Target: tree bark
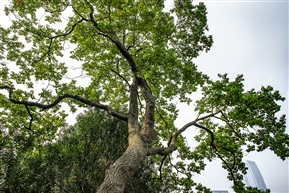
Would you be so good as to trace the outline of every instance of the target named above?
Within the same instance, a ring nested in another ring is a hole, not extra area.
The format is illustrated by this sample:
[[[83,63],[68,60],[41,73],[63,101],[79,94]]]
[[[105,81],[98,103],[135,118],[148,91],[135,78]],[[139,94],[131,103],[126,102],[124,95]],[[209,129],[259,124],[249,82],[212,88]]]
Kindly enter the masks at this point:
[[[142,165],[144,160],[145,160],[147,152],[143,141],[140,135],[136,133],[129,137],[129,145],[127,149],[121,157],[116,160],[114,164],[110,167],[106,173],[105,179],[99,188],[97,192],[100,193],[122,193],[124,190],[127,184],[132,178],[135,173]]]
[[[132,178],[135,173],[142,165],[147,155],[147,146],[145,141],[141,133],[138,120],[138,110],[137,91],[139,82],[136,77],[130,87],[130,99],[128,121],[128,130],[129,134],[128,143],[128,147],[121,157],[118,158],[110,167],[107,171],[105,178],[97,192],[100,193],[122,193],[124,190],[127,184]]]

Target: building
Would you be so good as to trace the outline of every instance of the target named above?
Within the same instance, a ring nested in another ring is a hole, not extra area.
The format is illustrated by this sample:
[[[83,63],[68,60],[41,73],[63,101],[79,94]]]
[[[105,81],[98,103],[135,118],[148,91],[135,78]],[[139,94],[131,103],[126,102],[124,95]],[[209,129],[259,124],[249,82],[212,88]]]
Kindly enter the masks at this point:
[[[246,186],[254,187],[259,189],[262,190],[267,190],[267,188],[264,181],[260,171],[259,170],[255,162],[247,160],[245,164],[246,164],[247,168],[248,168],[247,173],[244,177],[245,178]]]
[[[244,175],[244,178],[246,186],[250,187],[254,187],[259,189],[260,190],[267,190],[267,188],[263,178],[260,171],[257,166],[255,162],[247,160],[245,163],[247,168],[247,173],[248,174]],[[230,193],[226,190],[213,190],[212,193]]]

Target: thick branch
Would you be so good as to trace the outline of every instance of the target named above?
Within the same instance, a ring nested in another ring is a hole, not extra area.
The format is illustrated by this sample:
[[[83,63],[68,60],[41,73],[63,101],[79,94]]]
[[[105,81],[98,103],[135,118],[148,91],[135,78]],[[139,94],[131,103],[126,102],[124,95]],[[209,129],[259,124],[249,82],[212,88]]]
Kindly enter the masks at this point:
[[[0,89],[5,89],[9,91],[9,99],[12,103],[17,104],[25,105],[26,106],[32,106],[37,107],[43,110],[49,109],[59,104],[62,100],[67,98],[69,99],[73,99],[82,103],[93,107],[98,107],[96,108],[102,109],[106,111],[111,115],[115,117],[124,121],[127,121],[128,118],[127,115],[123,114],[119,112],[115,111],[108,106],[100,103],[90,101],[79,96],[68,94],[61,95],[56,98],[52,103],[48,104],[42,104],[37,102],[25,101],[19,101],[12,98],[13,91],[12,88],[6,85],[2,86],[0,86]]]
[[[155,111],[155,99],[147,85],[144,79],[140,85],[141,90],[142,94],[143,95],[146,102],[145,113],[144,117],[145,117],[143,126],[142,131],[141,133],[145,140],[148,145],[150,145],[152,140],[154,129],[155,117],[154,119]]]
[[[135,130],[139,128],[138,121],[138,99],[137,90],[138,86],[137,81],[138,80],[134,79],[132,85],[130,87],[130,93],[129,110],[128,125],[129,133],[132,134],[136,132],[139,132],[139,130]]]
[[[175,144],[172,144],[167,147],[152,147],[148,149],[147,154],[149,156],[159,154],[157,155],[161,155],[164,156],[169,154],[176,150],[177,150],[177,148]]]
[[[139,71],[140,73],[140,70],[138,69],[136,64],[132,56],[122,43],[118,40],[117,36],[115,34],[115,38],[111,39],[113,42],[117,47],[122,54],[129,64],[130,64],[132,72],[135,74],[135,77]]]

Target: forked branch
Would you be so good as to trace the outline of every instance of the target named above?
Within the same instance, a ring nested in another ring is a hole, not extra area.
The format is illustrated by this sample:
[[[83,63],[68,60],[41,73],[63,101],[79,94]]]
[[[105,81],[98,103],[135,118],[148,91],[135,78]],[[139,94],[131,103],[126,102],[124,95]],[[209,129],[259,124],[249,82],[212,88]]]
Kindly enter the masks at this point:
[[[158,154],[164,156],[161,165],[159,169],[161,175],[161,170],[163,163],[164,159],[171,153],[177,149],[176,145],[177,137],[183,132],[190,127],[193,126],[197,127],[207,132],[211,138],[210,143],[211,148],[213,149],[213,153],[216,154],[227,167],[230,174],[233,180],[234,184],[236,183],[236,177],[235,179],[234,169],[236,165],[236,157],[235,153],[231,150],[225,147],[218,145],[220,148],[228,152],[232,155],[233,159],[233,162],[231,166],[230,165],[218,151],[218,149],[215,143],[215,139],[214,134],[211,130],[197,123],[197,122],[211,117],[217,118],[219,118],[215,116],[220,113],[224,116],[224,115],[221,111],[217,111],[219,112],[212,113],[202,117],[198,117],[193,121],[190,122],[185,125],[180,129],[176,131],[174,135],[171,137],[167,147],[153,147],[149,149],[147,155],[149,156]],[[226,118],[226,120],[220,119],[226,122],[233,131],[234,133],[236,132],[232,126],[231,126]]]

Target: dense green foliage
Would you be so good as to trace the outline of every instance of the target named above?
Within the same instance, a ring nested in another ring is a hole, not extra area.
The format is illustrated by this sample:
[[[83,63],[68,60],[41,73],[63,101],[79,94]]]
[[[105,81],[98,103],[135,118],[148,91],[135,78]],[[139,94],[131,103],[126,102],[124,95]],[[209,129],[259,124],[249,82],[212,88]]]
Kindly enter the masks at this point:
[[[127,146],[127,132],[126,125],[119,120],[108,117],[107,114],[97,110],[91,110],[82,115],[78,116],[77,123],[73,126],[65,127],[57,136],[57,140],[38,146],[15,152],[16,149],[10,149],[2,154],[1,169],[4,170],[1,176],[2,181],[0,187],[4,190],[15,193],[32,192],[42,193],[47,192],[73,192],[77,193],[82,192],[88,193],[95,192],[97,188],[103,180],[105,172],[114,161],[123,153]],[[157,187],[153,185],[153,179],[151,178],[153,170],[147,163],[135,176],[128,185],[125,192],[146,192],[150,193],[156,191]]]
[[[242,179],[246,169],[242,160],[244,152],[259,151],[269,148],[282,159],[289,156],[289,137],[285,132],[285,116],[278,117],[277,113],[284,98],[270,86],[262,87],[260,91],[253,90],[245,91],[242,74],[230,81],[226,75],[221,75],[215,82],[198,70],[193,60],[203,51],[208,51],[214,42],[208,32],[206,6],[202,3],[195,4],[188,0],[175,0],[171,11],[164,11],[165,5],[163,0],[86,0],[82,1],[56,0],[12,0],[5,8],[5,13],[11,20],[11,25],[7,27],[0,26],[0,58],[1,62],[0,81],[0,107],[2,127],[1,132],[1,175],[11,184],[20,189],[33,181],[28,192],[47,190],[55,193],[54,187],[72,190],[86,186],[85,192],[94,192],[103,178],[104,173],[99,177],[92,176],[98,171],[103,170],[122,153],[130,136],[139,137],[145,155],[149,156],[153,171],[148,177],[142,170],[148,181],[156,178],[154,185],[163,191],[189,192],[195,190],[201,192],[210,191],[193,180],[193,174],[201,172],[205,166],[205,161],[217,158],[222,160],[223,168],[228,171],[228,178],[233,181],[235,192],[246,192]],[[65,121],[68,105],[70,113],[75,113],[78,108],[99,108],[125,123],[129,131],[116,130],[120,123],[107,121],[102,115],[103,125],[94,120],[79,121],[73,129],[59,130],[65,127]],[[176,100],[189,104],[193,101],[197,104],[193,114],[199,115],[179,129],[174,123],[178,115]],[[199,133],[195,137],[196,142],[194,147],[188,146],[182,133],[191,127],[199,129]],[[96,155],[108,151],[112,152],[100,162],[94,163]],[[203,97],[197,101],[189,96],[199,89]],[[129,136],[117,139],[113,133]],[[83,177],[86,171],[91,174],[89,178]],[[91,126],[101,128],[97,130],[90,130]],[[56,139],[58,132],[62,133],[60,139]],[[4,180],[1,188],[7,188]],[[117,142],[122,147],[114,147]],[[90,170],[86,170],[87,165],[91,166]],[[79,165],[74,167],[73,162]]]

